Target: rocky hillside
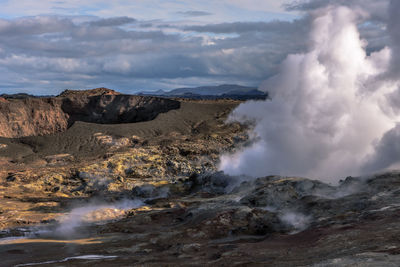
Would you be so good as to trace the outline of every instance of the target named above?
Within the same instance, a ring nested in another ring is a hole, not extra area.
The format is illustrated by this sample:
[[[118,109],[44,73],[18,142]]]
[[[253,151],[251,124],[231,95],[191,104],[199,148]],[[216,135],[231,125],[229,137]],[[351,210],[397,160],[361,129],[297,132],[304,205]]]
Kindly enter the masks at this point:
[[[78,91],[66,90],[59,97],[41,98],[9,99],[2,98],[0,101],[0,137],[16,138],[14,137],[45,135],[64,131],[77,121],[111,124],[118,123],[136,122],[152,120],[160,113],[179,108],[181,104],[177,101],[145,96],[121,95],[115,91],[103,88],[93,89],[94,90]]]
[[[35,135],[45,135],[67,130],[69,115],[62,111],[62,99],[52,98],[47,98],[43,99],[39,98],[25,98],[27,99],[9,100],[0,102],[0,137],[10,137],[8,138]]]
[[[69,125],[72,125],[76,121],[80,121],[107,124],[126,123],[153,120],[159,113],[163,113],[180,107],[180,103],[173,100],[142,96],[104,94],[102,95],[89,96],[83,95],[73,95],[62,99],[62,110],[69,115]]]

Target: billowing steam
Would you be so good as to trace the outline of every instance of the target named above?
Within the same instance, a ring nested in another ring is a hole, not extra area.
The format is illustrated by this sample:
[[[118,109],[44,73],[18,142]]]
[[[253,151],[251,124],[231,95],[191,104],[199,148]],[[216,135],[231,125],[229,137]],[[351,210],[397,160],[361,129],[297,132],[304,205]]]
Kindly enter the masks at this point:
[[[400,162],[400,128],[397,124],[400,113],[400,96],[399,83],[393,70],[399,63],[397,51],[400,51],[399,27],[394,30],[400,9],[399,1],[392,1],[391,8],[393,17],[389,23],[388,30],[392,37],[392,45],[381,50],[368,55],[366,51],[366,41],[362,40],[358,31],[357,24],[368,15],[363,11],[346,7],[331,6],[315,11],[311,15],[313,19],[308,53],[289,55],[282,64],[279,74],[263,83],[260,88],[270,93],[271,99],[264,101],[252,101],[241,104],[230,116],[231,121],[251,121],[255,122],[253,144],[234,154],[225,155],[221,157],[220,169],[228,174],[235,175],[246,174],[252,176],[261,176],[273,174],[303,176],[331,181],[350,175],[358,175],[393,167]]]
[[[77,229],[83,225],[89,223],[114,219],[125,215],[125,211],[131,209],[137,208],[145,204],[140,200],[124,200],[113,204],[94,204],[94,203],[73,209],[71,211],[68,215],[62,218],[59,226],[55,229],[55,233],[60,236],[72,236],[77,233]]]

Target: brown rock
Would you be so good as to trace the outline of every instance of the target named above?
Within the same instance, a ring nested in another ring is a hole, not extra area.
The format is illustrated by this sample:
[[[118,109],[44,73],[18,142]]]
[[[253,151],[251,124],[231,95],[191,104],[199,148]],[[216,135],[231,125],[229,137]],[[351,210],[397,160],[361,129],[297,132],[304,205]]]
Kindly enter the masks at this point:
[[[153,97],[144,96],[122,95],[112,90],[104,88],[99,88],[91,90],[81,91],[66,90],[59,97],[51,98],[29,98],[0,101],[0,137],[16,138],[16,137],[46,135],[64,131],[76,121],[113,124],[146,121],[154,119],[161,113],[180,107],[180,102],[172,100]]]
[[[166,112],[173,109],[178,109],[180,106],[180,102],[172,100],[146,96],[120,95],[106,94],[90,96],[84,94],[69,96],[63,99],[63,111],[70,116],[70,125],[76,121],[82,121],[86,122],[107,124],[126,123],[145,121],[152,120],[158,116],[158,114]]]
[[[8,101],[4,102],[0,102],[0,137],[10,137],[8,138],[35,135],[44,135],[67,130],[69,116],[61,110],[62,103],[59,99],[45,98],[27,98],[25,99]]]
[[[74,160],[74,157],[72,155],[68,154],[58,154],[56,155],[52,155],[45,157],[45,160],[50,164],[54,164],[70,162]]]

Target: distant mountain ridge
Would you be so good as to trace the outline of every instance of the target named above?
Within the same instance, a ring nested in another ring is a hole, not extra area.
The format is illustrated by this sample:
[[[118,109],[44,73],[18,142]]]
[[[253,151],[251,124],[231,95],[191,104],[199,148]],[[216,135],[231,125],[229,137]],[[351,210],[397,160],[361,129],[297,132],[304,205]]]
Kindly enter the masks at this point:
[[[254,87],[248,87],[239,85],[231,84],[222,84],[224,85],[212,86],[205,86],[190,88],[182,88],[174,89],[170,91],[166,92],[162,90],[155,91],[151,92],[142,92],[138,95],[150,95],[155,96],[174,97],[178,97],[200,99],[209,99],[228,98],[244,100],[251,99],[264,99],[268,97],[267,93],[261,91]]]
[[[40,96],[37,96],[25,93],[18,93],[14,94],[0,94],[0,97],[6,99],[20,99],[33,98],[37,98]],[[48,96],[44,96],[42,97],[46,97]]]
[[[211,86],[206,86],[191,88],[179,88],[165,93],[165,95],[180,95],[189,93],[193,94],[204,95],[218,95],[238,93],[245,93],[257,90],[257,88],[252,87],[248,87],[237,85],[223,84],[225,85]]]
[[[254,87],[243,86],[234,84],[223,84],[216,86],[209,86],[177,88],[170,91],[159,90],[155,91],[144,91],[137,93],[137,95],[148,96],[152,96],[172,98],[174,97],[178,98],[201,99],[224,99],[222,98],[239,100],[260,99],[264,99],[268,98],[268,92],[263,92]],[[101,87],[102,88],[98,88],[87,90],[65,90],[57,97],[64,97],[78,95],[76,96],[110,95],[119,95],[120,93],[110,89]],[[0,97],[4,99],[17,99],[40,98],[56,97],[51,95],[45,95],[37,96],[24,93],[17,93],[15,94],[0,94]]]

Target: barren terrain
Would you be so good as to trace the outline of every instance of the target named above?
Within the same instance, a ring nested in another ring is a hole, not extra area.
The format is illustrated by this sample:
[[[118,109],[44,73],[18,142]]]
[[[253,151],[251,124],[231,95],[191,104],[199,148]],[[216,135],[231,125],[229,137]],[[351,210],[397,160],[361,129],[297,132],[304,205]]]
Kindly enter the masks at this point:
[[[0,256],[3,266],[84,266],[88,264],[103,266],[351,266],[398,266],[400,249],[398,213],[400,208],[400,175],[396,172],[365,177],[345,177],[337,186],[305,178],[272,176],[259,178],[240,176],[234,178],[217,171],[219,155],[248,145],[248,126],[226,122],[227,115],[241,102],[230,100],[174,100],[179,106],[136,122],[104,124],[109,121],[87,122],[85,115],[77,118],[63,130],[47,134],[13,138],[0,137]],[[152,103],[165,103],[165,99],[153,98]],[[97,94],[89,95],[85,99],[100,99]],[[73,92],[68,92],[69,97],[80,98]],[[24,103],[38,100],[27,99]]]

